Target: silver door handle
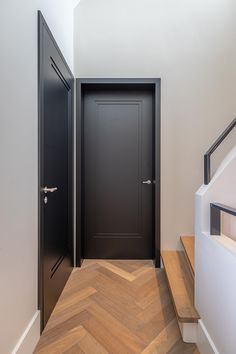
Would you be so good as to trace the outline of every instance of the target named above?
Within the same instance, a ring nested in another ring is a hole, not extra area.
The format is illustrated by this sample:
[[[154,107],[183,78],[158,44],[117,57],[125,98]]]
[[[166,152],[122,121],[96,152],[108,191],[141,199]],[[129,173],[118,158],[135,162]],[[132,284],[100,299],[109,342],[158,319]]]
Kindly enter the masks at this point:
[[[148,184],[148,185],[152,184],[151,180],[145,180],[147,181],[142,181],[143,184]]]
[[[42,191],[46,194],[49,192],[52,193],[58,190],[58,188],[56,187],[52,188],[48,188],[46,185],[43,189],[42,187]]]

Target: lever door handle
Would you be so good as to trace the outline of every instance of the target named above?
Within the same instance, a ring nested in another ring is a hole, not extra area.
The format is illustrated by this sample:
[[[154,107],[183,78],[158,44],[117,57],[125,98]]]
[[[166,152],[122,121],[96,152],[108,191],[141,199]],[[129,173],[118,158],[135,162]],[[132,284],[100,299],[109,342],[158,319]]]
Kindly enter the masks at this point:
[[[152,184],[151,180],[145,180],[147,181],[142,181],[142,184],[148,184],[148,185]]]
[[[43,188],[42,187],[42,191],[46,194],[49,192],[52,193],[58,190],[58,188],[57,187],[49,188],[46,186]]]

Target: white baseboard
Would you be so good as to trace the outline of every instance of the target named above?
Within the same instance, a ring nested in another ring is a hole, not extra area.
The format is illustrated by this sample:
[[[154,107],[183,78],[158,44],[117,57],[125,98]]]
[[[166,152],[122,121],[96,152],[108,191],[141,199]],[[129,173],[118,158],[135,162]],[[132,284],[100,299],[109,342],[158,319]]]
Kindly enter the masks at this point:
[[[37,311],[30,322],[29,323],[12,352],[12,354],[32,354],[39,339],[40,335],[40,311]]]
[[[197,337],[197,346],[201,354],[219,354],[219,353],[214,344],[202,320],[199,320],[199,323]]]
[[[199,323],[182,323],[178,321],[179,326],[181,333],[183,341],[187,343],[195,343],[197,342],[198,324]]]

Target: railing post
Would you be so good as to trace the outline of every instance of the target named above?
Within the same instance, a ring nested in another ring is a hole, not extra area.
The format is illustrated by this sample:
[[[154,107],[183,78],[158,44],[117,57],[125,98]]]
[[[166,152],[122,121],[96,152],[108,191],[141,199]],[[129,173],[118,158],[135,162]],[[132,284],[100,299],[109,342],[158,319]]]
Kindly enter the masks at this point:
[[[221,234],[221,210],[217,208],[211,203],[210,206],[210,233],[211,235],[215,235],[220,236]]]
[[[211,179],[211,169],[210,156],[209,154],[205,154],[204,157],[204,184],[207,185],[208,185]]]

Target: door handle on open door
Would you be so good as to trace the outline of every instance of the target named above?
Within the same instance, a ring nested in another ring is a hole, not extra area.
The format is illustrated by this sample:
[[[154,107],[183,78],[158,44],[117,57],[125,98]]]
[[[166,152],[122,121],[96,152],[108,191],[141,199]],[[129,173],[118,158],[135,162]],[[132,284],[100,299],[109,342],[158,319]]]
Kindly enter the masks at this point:
[[[151,180],[145,180],[147,181],[142,181],[143,184],[147,184],[150,185],[152,183]]]
[[[52,188],[48,188],[46,185],[43,189],[42,187],[42,190],[45,194],[49,192],[52,193],[58,190],[58,188],[56,187]]]

